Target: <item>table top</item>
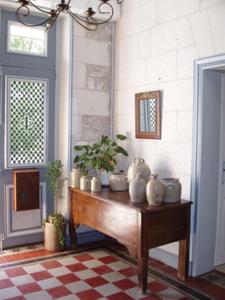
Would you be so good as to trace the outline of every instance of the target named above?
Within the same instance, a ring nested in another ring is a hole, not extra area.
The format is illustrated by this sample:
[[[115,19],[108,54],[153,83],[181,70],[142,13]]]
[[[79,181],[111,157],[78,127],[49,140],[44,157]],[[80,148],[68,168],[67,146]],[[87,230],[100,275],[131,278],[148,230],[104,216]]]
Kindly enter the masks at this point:
[[[102,201],[109,202],[112,204],[125,206],[142,212],[153,212],[172,209],[183,206],[189,206],[193,203],[191,201],[181,200],[179,202],[171,203],[163,203],[159,206],[152,206],[148,204],[147,199],[145,202],[141,203],[135,203],[131,202],[130,198],[129,193],[128,191],[119,192],[111,191],[108,187],[104,187],[101,192],[96,193],[87,191],[82,191],[78,189],[68,188],[72,191],[77,192],[82,194],[96,199],[100,199]]]

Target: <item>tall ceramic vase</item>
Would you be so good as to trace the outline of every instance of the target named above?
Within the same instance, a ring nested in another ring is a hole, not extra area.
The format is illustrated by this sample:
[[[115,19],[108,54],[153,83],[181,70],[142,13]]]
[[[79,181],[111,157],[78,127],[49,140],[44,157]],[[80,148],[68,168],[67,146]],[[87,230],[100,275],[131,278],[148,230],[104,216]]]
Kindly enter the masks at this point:
[[[146,201],[146,182],[143,178],[142,179],[140,174],[137,174],[135,178],[130,181],[129,186],[129,193],[131,200],[131,202],[136,203],[141,203]]]
[[[161,205],[163,201],[164,191],[164,186],[162,182],[158,179],[158,175],[152,175],[150,178],[149,182],[147,183],[146,190],[147,199],[149,204],[155,206]]]
[[[127,173],[128,179],[129,184],[135,178],[137,174],[140,174],[140,177],[146,181],[147,184],[149,177],[151,173],[150,169],[147,164],[146,164],[144,159],[140,158],[134,158],[131,164],[128,169],[128,175]]]

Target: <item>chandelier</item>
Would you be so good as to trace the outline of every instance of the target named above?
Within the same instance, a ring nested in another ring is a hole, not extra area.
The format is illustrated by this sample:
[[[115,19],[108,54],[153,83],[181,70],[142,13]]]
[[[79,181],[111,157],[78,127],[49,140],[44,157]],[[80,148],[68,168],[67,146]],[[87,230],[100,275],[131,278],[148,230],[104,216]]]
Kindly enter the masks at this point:
[[[109,0],[100,0],[97,9],[97,13],[90,7],[86,10],[84,14],[80,14],[72,12],[70,5],[71,0],[65,1],[67,0],[63,0],[58,4],[56,5],[55,9],[51,9],[47,10],[39,7],[30,0],[18,0],[20,5],[17,10],[17,17],[20,22],[24,25],[31,27],[42,26],[46,26],[46,30],[49,31],[54,24],[61,13],[64,12],[68,13],[73,19],[75,21],[80,25],[86,29],[90,31],[94,31],[98,29],[98,26],[109,22],[112,18],[114,14],[114,9],[112,5]],[[26,18],[30,16],[31,13],[30,8],[31,7],[45,15],[45,19],[39,23],[35,24],[30,23],[26,21]],[[120,5],[124,0],[116,0],[117,4]],[[98,18],[94,17],[98,13]],[[101,15],[105,19],[99,18]]]

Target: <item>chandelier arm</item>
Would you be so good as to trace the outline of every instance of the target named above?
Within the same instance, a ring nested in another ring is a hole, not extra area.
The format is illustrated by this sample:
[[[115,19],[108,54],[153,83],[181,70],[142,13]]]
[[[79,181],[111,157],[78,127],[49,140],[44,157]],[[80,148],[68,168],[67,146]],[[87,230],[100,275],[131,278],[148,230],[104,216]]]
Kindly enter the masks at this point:
[[[48,11],[41,8],[40,8],[36,5],[30,0],[28,0],[29,4],[31,5],[41,12],[45,13],[46,14],[51,15],[51,11],[50,10]],[[23,4],[22,6],[24,6]]]
[[[35,24],[26,23],[23,19],[23,17],[28,17],[30,14],[30,9],[28,7],[24,6],[20,6],[17,10],[17,17],[18,19],[23,25],[31,27],[36,27],[44,25],[48,23],[52,18],[52,16],[49,17],[45,20],[39,23]],[[21,14],[20,11],[22,8],[26,8],[27,12],[26,14]]]
[[[52,15],[52,16],[46,26],[47,26],[47,32],[50,30],[56,21],[59,15],[63,10],[61,7],[57,7],[59,8],[56,10],[54,15]]]
[[[78,24],[87,30],[92,31],[96,31],[98,28],[98,24],[97,22],[93,22],[95,21],[94,18],[92,22],[90,22],[86,19],[83,18],[85,17],[82,17],[70,11],[70,9],[68,9],[66,10],[68,14],[72,17],[74,21],[78,23]],[[93,26],[92,28],[89,26]]]
[[[112,5],[111,4],[107,2],[108,3],[101,3],[98,8],[98,12],[99,10],[100,14],[104,15],[105,14],[109,14],[107,13],[102,11],[102,6],[105,5],[109,6],[111,11],[110,14],[110,16],[105,20],[101,21],[97,21],[97,24],[100,25],[104,24],[110,21],[112,18],[114,14],[114,10]]]

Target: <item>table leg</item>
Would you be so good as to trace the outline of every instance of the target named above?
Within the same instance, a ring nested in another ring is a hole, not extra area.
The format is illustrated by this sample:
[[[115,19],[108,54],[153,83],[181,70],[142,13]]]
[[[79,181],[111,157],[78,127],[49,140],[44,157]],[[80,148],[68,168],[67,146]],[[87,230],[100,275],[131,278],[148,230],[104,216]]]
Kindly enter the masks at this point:
[[[73,249],[77,248],[77,238],[76,227],[77,227],[73,222],[70,218],[69,225],[69,231],[71,243],[72,250]]]
[[[189,254],[189,240],[188,238],[179,241],[179,251],[178,266],[178,270],[177,275],[181,280],[185,280],[186,276],[188,273]]]
[[[147,249],[142,249],[142,253],[138,253],[137,263],[138,267],[138,284],[141,291],[144,295],[147,291],[147,287],[148,269],[148,261],[149,255],[147,247],[145,248]]]

